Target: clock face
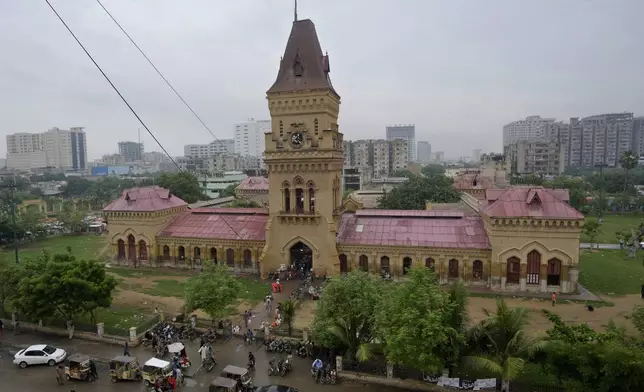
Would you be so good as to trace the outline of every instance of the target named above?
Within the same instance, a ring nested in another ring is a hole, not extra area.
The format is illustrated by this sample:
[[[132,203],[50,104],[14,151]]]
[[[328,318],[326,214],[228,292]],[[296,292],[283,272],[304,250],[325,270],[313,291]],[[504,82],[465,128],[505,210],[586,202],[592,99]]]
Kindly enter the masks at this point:
[[[296,147],[300,147],[302,146],[304,141],[304,137],[302,133],[298,132],[296,132],[291,135],[291,144]]]

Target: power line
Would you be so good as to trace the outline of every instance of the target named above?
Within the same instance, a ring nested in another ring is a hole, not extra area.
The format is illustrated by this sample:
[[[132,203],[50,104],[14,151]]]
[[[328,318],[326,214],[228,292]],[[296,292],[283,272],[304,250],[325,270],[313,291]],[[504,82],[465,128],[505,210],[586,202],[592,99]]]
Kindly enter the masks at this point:
[[[94,59],[56,10],[50,2],[49,0],[45,0],[45,1],[70,34],[83,50],[110,85],[134,115],[137,119],[163,151],[181,172],[181,168],[158,140],[147,126],[128,102]],[[244,238],[226,221],[221,214],[217,214],[222,220],[237,236],[241,241]]]
[[[224,149],[228,155],[233,156],[221,142],[207,125],[191,106],[173,86],[163,74],[155,65],[141,48],[107,9],[100,0],[96,0],[101,7],[110,18],[118,27],[141,54],[161,78],[201,124]]]

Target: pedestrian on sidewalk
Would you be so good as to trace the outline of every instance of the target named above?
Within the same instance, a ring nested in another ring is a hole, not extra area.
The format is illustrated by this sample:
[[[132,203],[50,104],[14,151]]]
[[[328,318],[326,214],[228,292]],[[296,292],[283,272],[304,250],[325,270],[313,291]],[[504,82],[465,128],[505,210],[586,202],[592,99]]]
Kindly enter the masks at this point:
[[[124,345],[124,353],[123,355],[127,357],[131,356],[130,355],[128,342],[126,341]]]
[[[14,323],[13,324],[13,329],[14,335],[16,335],[20,333],[20,324],[19,320],[16,319]]]
[[[3,337],[3,331],[4,327],[3,322],[0,318],[0,337]]]
[[[557,296],[556,292],[553,292],[551,297],[552,301],[552,307],[555,307],[556,305]]]
[[[58,385],[64,385],[65,373],[63,365],[58,365],[58,366],[56,369],[56,376]]]

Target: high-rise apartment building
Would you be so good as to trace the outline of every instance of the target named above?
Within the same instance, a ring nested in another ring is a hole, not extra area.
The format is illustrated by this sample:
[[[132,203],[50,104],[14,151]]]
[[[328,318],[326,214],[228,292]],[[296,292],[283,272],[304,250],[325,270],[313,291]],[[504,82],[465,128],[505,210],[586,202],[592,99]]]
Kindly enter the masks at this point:
[[[408,157],[408,142],[405,140],[397,140],[389,141],[380,139],[378,140],[368,140],[346,141],[344,144],[345,166],[349,166],[370,169],[370,174],[377,178],[382,177],[386,177],[398,170],[406,169]]]
[[[118,143],[118,148],[119,154],[122,158],[124,162],[131,162],[143,160],[142,159],[144,151],[144,147],[143,143],[141,143],[130,141],[122,141]]]
[[[431,144],[427,141],[419,141],[418,143],[417,154],[417,162],[423,163],[427,163],[431,161]]]
[[[64,170],[87,170],[87,148],[84,127],[74,127],[67,130],[63,130],[54,127],[46,132],[33,134],[23,133],[7,135],[7,168],[21,170],[29,170],[44,167],[58,168]]]
[[[255,121],[251,119],[251,121],[234,125],[234,152],[243,156],[263,157],[265,145],[265,134],[271,132],[271,122],[268,120]]]
[[[408,146],[407,149],[408,156],[407,161],[410,162],[416,162],[416,155],[417,151],[416,147],[415,130],[415,125],[392,125],[390,126],[386,126],[386,138],[388,141],[399,140],[405,140]]]
[[[530,116],[523,120],[515,121],[508,124],[503,127],[503,144],[504,146],[523,141],[543,141],[545,137],[547,125],[555,122],[555,118],[542,118],[538,116]]]
[[[445,158],[444,153],[443,151],[436,151],[434,155],[433,163],[443,163]]]
[[[563,151],[557,141],[523,141],[504,146],[505,161],[507,166],[506,170],[514,174],[539,174],[556,175],[562,173],[564,169]]]
[[[219,139],[207,144],[193,144],[184,146],[184,156],[195,158],[207,158],[212,157],[218,154],[231,155],[235,153],[235,143],[234,139]]]
[[[472,162],[477,163],[479,163],[480,162],[482,150],[480,149],[473,149],[472,152],[472,157],[471,155]]]

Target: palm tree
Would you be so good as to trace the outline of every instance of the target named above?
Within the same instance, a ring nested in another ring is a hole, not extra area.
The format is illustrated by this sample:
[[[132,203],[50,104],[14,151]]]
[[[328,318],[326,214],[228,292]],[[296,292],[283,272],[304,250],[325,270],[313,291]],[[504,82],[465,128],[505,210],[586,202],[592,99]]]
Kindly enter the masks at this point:
[[[293,300],[290,299],[282,303],[281,309],[281,313],[283,321],[287,325],[288,329],[288,336],[291,337],[292,333],[292,326],[295,316],[295,304]]]
[[[383,345],[378,343],[372,343],[370,338],[368,343],[361,343],[356,332],[356,328],[352,328],[346,320],[339,320],[329,327],[328,331],[341,341],[348,349],[346,355],[348,359],[354,358],[361,362],[369,361],[376,353],[382,352]]]
[[[473,355],[462,357],[464,364],[476,370],[485,370],[500,376],[502,383],[502,390],[509,392],[509,381],[522,374],[525,362],[522,357],[528,356],[543,348],[544,341],[534,341],[527,338],[524,329],[528,322],[529,313],[527,309],[521,308],[511,308],[502,300],[498,300],[496,313],[492,313],[485,309],[483,310],[487,318],[470,329],[468,339],[469,346]]]

